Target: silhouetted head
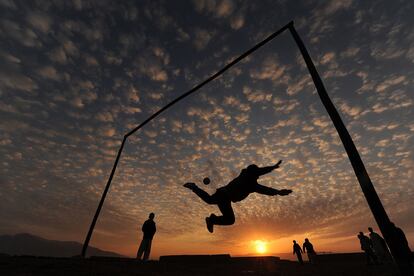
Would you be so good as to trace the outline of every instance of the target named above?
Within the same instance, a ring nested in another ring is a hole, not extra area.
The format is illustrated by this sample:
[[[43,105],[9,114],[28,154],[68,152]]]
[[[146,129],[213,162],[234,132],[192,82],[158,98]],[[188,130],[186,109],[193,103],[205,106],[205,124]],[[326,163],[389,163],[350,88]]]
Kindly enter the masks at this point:
[[[305,242],[309,242],[308,238],[305,238]]]
[[[154,213],[150,213],[149,215],[149,219],[153,220],[155,216],[155,214]]]
[[[250,173],[254,173],[257,172],[258,168],[259,169],[257,165],[256,164],[252,164],[247,167],[247,171]]]
[[[363,232],[359,232],[359,235],[362,236],[365,234]]]
[[[373,230],[372,227],[368,227],[369,232],[371,232],[372,234]]]
[[[296,244],[296,240],[293,240],[293,243]]]

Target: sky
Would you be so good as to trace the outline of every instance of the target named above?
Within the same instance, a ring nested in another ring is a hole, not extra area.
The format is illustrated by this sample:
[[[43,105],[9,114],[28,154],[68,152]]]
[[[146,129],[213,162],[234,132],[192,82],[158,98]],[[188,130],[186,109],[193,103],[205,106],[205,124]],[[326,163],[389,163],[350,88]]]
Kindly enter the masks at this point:
[[[31,233],[45,238],[83,242],[124,135],[155,112],[220,69],[231,60],[292,20],[307,47],[327,90],[352,136],[390,219],[405,231],[412,249],[414,246],[414,93],[414,3],[410,1],[355,1],[351,0],[303,1],[241,1],[235,0],[155,1],[24,1],[0,0],[0,234]],[[267,253],[291,252],[292,238],[302,242],[307,236],[317,251],[352,252],[361,250],[356,234],[370,226],[378,229],[338,136],[319,99],[301,56],[290,34],[285,32],[191,96],[176,104],[128,139],[90,244],[103,249],[134,257],[142,235],[141,226],[151,212],[156,213],[157,232],[153,241],[152,258],[168,254],[220,254],[244,255],[254,253],[258,240],[267,246]],[[206,231],[204,217],[219,212],[216,206],[206,204],[182,186],[186,181],[196,182],[209,193],[231,181],[246,166],[253,163],[262,166],[275,164],[279,159],[284,160],[280,168],[259,179],[259,183],[278,189],[290,188],[294,192],[285,198],[252,194],[244,201],[233,204],[237,223],[227,227],[216,227],[213,235]],[[207,186],[201,183],[206,175],[213,181]]]

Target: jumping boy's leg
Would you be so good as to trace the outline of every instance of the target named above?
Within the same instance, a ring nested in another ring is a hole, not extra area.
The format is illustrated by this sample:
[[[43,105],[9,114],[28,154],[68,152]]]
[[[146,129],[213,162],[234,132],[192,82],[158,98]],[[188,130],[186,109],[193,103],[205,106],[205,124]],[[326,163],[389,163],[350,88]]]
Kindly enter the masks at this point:
[[[224,190],[219,189],[212,195],[210,195],[206,192],[193,183],[187,183],[183,185],[183,186],[191,190],[201,198],[205,202],[208,204],[217,204],[220,210],[223,215],[221,216],[217,216],[213,214],[206,218],[207,229],[211,234],[213,231],[214,225],[230,225],[234,224],[235,220],[235,216],[231,205],[231,201],[226,197]]]
[[[218,203],[218,206],[223,216],[216,216],[215,219],[213,219],[214,224],[219,225],[231,225],[235,223],[235,217],[234,212],[231,205],[231,201],[224,201]]]
[[[183,186],[191,190],[197,195],[205,202],[208,204],[216,204],[214,197],[211,196],[206,192],[193,183],[187,183],[183,185]]]
[[[214,225],[230,225],[234,224],[235,220],[235,216],[231,205],[231,201],[225,200],[227,201],[222,201],[217,204],[223,216],[217,216],[213,214],[206,218],[206,222],[207,226],[209,232],[212,233],[214,229]]]

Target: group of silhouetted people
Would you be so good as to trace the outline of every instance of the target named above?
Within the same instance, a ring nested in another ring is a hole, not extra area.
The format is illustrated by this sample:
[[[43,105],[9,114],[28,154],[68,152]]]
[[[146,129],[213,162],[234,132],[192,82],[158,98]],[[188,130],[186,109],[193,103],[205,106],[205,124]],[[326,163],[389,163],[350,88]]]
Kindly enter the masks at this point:
[[[359,232],[357,236],[360,242],[361,250],[365,253],[367,264],[373,264],[388,263],[392,261],[392,258],[385,241],[378,233],[374,232],[372,228],[368,226],[369,233],[369,237],[364,234],[363,232]]]
[[[305,242],[304,242],[302,247],[295,241],[297,240],[293,240],[293,254],[297,256],[298,261],[300,264],[304,264],[303,263],[302,253],[307,253],[309,263],[314,264],[315,262],[316,253],[313,246],[310,242],[308,238],[305,238]]]
[[[391,236],[390,236],[392,244],[387,245],[386,241],[377,233],[373,231],[372,227],[368,227],[369,233],[369,237],[362,232],[360,232],[357,236],[360,242],[361,250],[365,253],[367,264],[384,264],[396,262],[402,275],[414,275],[412,263],[412,253],[405,235],[403,231],[393,223],[390,223]],[[394,247],[393,256],[392,256],[388,247]]]

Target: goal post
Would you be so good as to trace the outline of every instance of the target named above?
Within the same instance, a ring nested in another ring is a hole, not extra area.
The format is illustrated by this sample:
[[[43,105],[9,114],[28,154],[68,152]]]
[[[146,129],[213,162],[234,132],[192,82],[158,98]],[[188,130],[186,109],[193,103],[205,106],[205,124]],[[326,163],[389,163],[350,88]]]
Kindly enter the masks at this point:
[[[201,88],[210,82],[216,79],[233,66],[287,30],[289,31],[299,49],[308,69],[313,81],[320,99],[336,129],[344,147],[370,209],[388,245],[395,260],[399,264],[398,258],[400,250],[399,245],[394,242],[394,233],[390,220],[372,183],[364,164],[356,147],[338,111],[329,96],[325,88],[322,80],[302,40],[294,27],[294,22],[292,21],[287,24],[233,60],[221,69],[202,82],[164,106],[140,124],[125,135],[117,155],[110,175],[96,211],[83,245],[81,256],[85,257],[89,242],[114,175],[122,153],[123,149],[128,137],[143,127],[163,112],[188,96],[196,92]]]

